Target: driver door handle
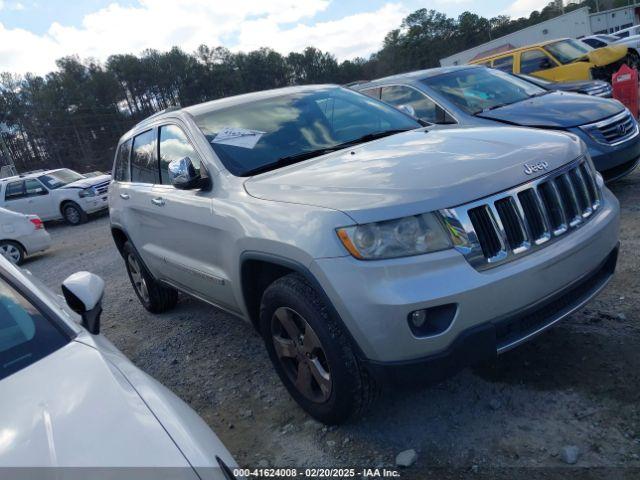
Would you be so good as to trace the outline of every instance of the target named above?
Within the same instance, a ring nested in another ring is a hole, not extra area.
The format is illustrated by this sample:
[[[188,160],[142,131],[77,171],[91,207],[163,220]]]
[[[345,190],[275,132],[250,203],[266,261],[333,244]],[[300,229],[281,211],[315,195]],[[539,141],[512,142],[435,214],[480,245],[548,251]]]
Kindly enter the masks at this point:
[[[122,199],[127,200],[130,198],[129,194],[125,193],[121,193],[119,194]]]
[[[153,198],[151,201],[154,205],[159,206],[164,206],[165,204],[165,202],[163,198],[161,197],[156,197],[158,198]]]

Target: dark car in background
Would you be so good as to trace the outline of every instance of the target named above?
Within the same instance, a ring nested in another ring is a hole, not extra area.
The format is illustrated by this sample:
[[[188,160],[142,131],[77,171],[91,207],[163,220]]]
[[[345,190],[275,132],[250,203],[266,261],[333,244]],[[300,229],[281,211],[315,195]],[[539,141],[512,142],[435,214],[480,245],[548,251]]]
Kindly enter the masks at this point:
[[[610,84],[601,80],[591,80],[564,82],[554,82],[530,75],[522,74],[516,74],[516,76],[536,85],[548,91],[564,91],[584,94],[606,98],[612,98],[613,91]]]
[[[423,121],[433,123],[466,126],[483,126],[508,125],[558,130],[573,133],[584,141],[596,167],[608,182],[625,176],[635,168],[640,160],[640,133],[637,121],[621,103],[615,100],[566,92],[550,91],[510,74],[494,69],[478,66],[454,66],[417,71],[355,84],[351,88],[395,106]]]

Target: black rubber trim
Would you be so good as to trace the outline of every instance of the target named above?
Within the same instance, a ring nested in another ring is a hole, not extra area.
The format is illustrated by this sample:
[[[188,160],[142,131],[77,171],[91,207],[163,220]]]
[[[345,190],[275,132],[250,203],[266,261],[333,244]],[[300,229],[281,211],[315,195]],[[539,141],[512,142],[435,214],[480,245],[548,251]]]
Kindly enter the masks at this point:
[[[303,276],[318,293],[330,310],[335,319],[339,322],[350,341],[358,358],[361,360],[367,359],[364,354],[359,345],[355,340],[320,283],[306,266],[294,260],[273,254],[266,253],[258,251],[244,251],[240,256],[240,272],[242,278],[242,272],[245,262],[251,260],[257,260],[275,264],[289,269]],[[245,310],[249,312],[245,294],[244,285],[242,287],[242,300]]]
[[[526,307],[523,311],[510,314],[508,319],[503,317],[462,331],[446,349],[436,354],[412,360],[396,362],[381,362],[364,359],[364,363],[375,378],[382,382],[397,384],[411,383],[417,380],[433,383],[441,381],[453,375],[463,369],[497,357],[498,343],[496,333],[496,322],[517,321],[524,314],[530,314],[532,307]],[[619,247],[619,243],[597,267],[577,281],[558,291],[535,305],[534,309],[541,310],[559,298],[577,288],[600,274],[606,269],[608,274],[607,279],[613,275]]]

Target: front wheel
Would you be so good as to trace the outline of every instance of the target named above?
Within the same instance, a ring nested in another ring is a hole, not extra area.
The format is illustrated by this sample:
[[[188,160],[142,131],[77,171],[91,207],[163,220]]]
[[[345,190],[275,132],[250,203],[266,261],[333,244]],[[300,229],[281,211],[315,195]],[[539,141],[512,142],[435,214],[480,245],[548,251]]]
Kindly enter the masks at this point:
[[[11,241],[7,240],[2,240],[4,241],[0,241],[0,255],[6,258],[10,262],[15,265],[19,265],[23,262],[25,257],[25,253],[24,249],[21,245],[16,242]]]
[[[176,305],[178,298],[178,294],[176,290],[170,287],[164,285],[154,279],[144,266],[131,244],[127,241],[124,246],[124,255],[126,268],[131,283],[137,296],[144,308],[153,313],[161,313],[170,310]]]
[[[277,280],[266,289],[262,299],[260,311],[260,327],[271,360],[279,376],[292,397],[311,416],[326,424],[341,424],[350,417],[362,414],[375,399],[376,387],[368,373],[359,362],[348,339],[340,326],[314,288],[298,274],[290,274]]]
[[[88,218],[86,213],[79,205],[74,202],[66,202],[62,207],[62,213],[65,220],[68,224],[75,226],[86,222]]]

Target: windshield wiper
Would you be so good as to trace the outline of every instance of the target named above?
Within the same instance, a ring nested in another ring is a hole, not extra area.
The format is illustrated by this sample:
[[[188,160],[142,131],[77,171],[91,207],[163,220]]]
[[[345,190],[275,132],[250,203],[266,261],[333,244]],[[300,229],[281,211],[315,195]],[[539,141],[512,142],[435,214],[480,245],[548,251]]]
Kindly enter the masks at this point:
[[[296,163],[308,159],[350,147],[351,146],[381,138],[409,130],[411,129],[394,129],[378,132],[370,133],[349,141],[329,147],[318,149],[304,151],[296,154],[279,158],[275,161],[246,171],[242,176],[249,176],[254,175]]]

